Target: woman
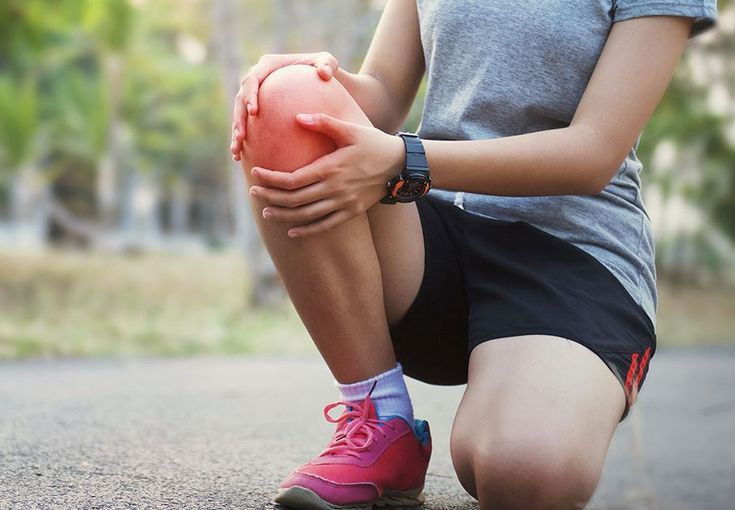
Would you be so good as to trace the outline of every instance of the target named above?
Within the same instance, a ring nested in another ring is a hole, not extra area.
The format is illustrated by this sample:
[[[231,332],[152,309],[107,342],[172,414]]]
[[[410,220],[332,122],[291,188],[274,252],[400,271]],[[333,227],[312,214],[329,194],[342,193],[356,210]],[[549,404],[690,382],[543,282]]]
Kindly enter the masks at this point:
[[[431,446],[427,423],[415,419],[403,374],[435,384],[467,384],[451,433],[450,452],[460,483],[486,508],[577,508],[585,505],[595,490],[613,432],[634,402],[655,351],[655,268],[650,224],[641,199],[637,147],[640,134],[666,88],[689,38],[714,25],[717,10],[713,0],[556,0],[540,2],[433,0],[388,0],[360,73],[348,73],[329,53],[264,56],[244,77],[234,111],[232,152],[247,171],[258,226],[294,304],[336,380],[345,409],[332,439],[321,455],[294,471],[283,483],[275,500],[294,508],[371,508],[373,504],[419,505]],[[403,123],[425,71],[429,80],[418,138],[393,134]],[[298,73],[293,63],[314,66],[326,90]],[[317,92],[289,104],[301,86]]]

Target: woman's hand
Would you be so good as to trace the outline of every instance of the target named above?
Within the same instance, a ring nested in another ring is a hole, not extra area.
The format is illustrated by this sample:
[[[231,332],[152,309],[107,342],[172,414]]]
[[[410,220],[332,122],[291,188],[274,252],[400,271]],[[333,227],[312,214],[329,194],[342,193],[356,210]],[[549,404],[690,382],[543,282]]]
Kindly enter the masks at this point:
[[[294,224],[288,231],[289,237],[304,237],[326,231],[364,212],[386,195],[386,182],[401,171],[405,157],[404,144],[400,137],[389,135],[376,128],[343,121],[325,114],[300,114],[295,117],[299,124],[306,129],[326,135],[335,142],[336,150],[293,172],[275,171],[254,166],[251,172],[261,185],[255,185],[250,188],[251,196],[262,198],[268,205],[262,211],[263,217],[269,220]]]
[[[235,161],[239,161],[241,152],[243,148],[243,142],[246,138],[247,115],[255,116],[258,112],[258,94],[260,86],[267,76],[278,69],[289,65],[300,64],[312,65],[317,68],[318,75],[325,80],[329,80],[336,75],[338,67],[337,59],[327,51],[318,53],[290,54],[273,54],[263,55],[255,65],[251,67],[241,81],[241,85],[235,99],[232,127],[231,152]]]

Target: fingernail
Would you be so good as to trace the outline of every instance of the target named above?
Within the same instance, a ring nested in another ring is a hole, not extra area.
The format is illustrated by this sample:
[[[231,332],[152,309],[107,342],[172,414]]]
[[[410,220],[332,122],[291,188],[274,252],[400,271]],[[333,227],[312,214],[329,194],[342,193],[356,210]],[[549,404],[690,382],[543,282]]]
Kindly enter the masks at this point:
[[[272,217],[272,213],[271,210],[267,209],[263,209],[262,214],[265,219]]]
[[[302,122],[305,123],[310,124],[314,122],[313,116],[309,114],[305,114],[301,113],[303,114],[297,114],[297,118]]]
[[[256,176],[257,176],[258,172],[258,171],[257,167],[253,167],[251,170],[251,175]]]
[[[292,238],[295,238],[300,237],[300,234],[296,231],[289,230],[288,232],[288,236]]]
[[[257,196],[257,192],[255,188],[253,187],[251,187],[249,191],[250,196],[255,197]]]

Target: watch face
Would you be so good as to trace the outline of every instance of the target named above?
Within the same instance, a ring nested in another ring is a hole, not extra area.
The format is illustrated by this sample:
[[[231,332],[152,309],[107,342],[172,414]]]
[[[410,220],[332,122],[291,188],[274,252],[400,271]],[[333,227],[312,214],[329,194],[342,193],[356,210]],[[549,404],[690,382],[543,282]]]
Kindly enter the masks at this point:
[[[413,201],[425,194],[428,190],[429,183],[424,178],[412,178],[410,177],[399,182],[396,190],[395,191],[396,198],[400,201],[408,202]]]

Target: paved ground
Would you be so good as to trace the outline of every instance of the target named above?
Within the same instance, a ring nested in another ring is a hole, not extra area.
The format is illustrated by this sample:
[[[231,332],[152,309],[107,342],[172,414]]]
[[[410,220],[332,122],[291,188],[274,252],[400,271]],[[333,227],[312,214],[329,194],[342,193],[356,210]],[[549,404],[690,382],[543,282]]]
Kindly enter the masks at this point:
[[[215,508],[272,509],[271,496],[278,482],[290,469],[321,450],[333,428],[321,418],[321,407],[336,394],[327,370],[318,359],[237,358],[124,361],[84,361],[0,363],[0,508]],[[610,451],[600,487],[590,507],[605,509],[735,509],[735,350],[658,352],[638,409],[621,427]],[[416,408],[432,423],[435,448],[427,483],[427,510],[463,510],[479,508],[457,483],[449,461],[448,434],[462,388],[439,388],[410,383]]]

